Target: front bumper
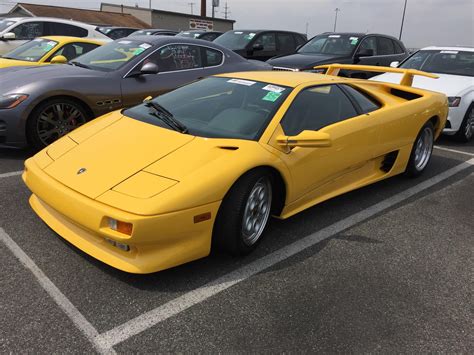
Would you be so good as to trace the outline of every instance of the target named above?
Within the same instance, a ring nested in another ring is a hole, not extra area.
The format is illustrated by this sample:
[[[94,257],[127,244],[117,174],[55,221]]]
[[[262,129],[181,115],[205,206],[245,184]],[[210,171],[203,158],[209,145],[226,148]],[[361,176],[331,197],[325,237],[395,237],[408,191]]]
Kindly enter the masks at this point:
[[[465,116],[467,110],[467,106],[466,109],[463,104],[462,106],[456,107],[450,107],[445,128],[443,130],[443,134],[449,135],[453,135],[457,133],[461,126],[463,120]]]
[[[210,252],[212,231],[216,214],[220,205],[220,201],[189,209],[156,216],[142,216],[126,212],[93,200],[70,189],[52,178],[41,170],[31,158],[26,162],[23,180],[33,193],[30,199],[31,206],[41,219],[62,237],[89,255],[113,267],[129,273],[149,273],[159,271],[207,256]],[[108,217],[133,224],[133,231],[131,236],[118,233],[108,227]],[[131,251],[124,251],[110,244],[105,238],[129,245]],[[196,223],[193,217],[211,212],[211,219]]]
[[[0,109],[0,147],[8,147],[23,148],[27,146],[26,129],[26,124],[28,113],[25,111],[24,102],[13,109]]]

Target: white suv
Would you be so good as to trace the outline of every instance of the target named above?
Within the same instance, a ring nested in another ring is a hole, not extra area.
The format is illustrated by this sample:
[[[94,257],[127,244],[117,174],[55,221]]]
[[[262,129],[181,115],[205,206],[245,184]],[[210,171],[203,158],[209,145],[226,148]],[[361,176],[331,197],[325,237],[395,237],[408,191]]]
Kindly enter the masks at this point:
[[[24,43],[37,37],[54,35],[63,36],[71,36],[75,37],[108,39],[109,38],[97,30],[95,26],[89,25],[84,23],[56,18],[36,17],[28,17],[24,18],[6,18],[0,19],[0,56],[10,51]]]

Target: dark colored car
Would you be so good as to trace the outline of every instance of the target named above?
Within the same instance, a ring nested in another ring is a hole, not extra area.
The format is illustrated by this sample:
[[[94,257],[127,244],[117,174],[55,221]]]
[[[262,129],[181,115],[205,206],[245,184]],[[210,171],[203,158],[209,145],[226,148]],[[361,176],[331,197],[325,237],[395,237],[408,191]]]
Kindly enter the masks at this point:
[[[131,34],[137,31],[138,30],[137,28],[121,27],[98,27],[98,30],[110,38],[114,40],[129,36]]]
[[[187,31],[181,31],[181,32],[177,34],[177,36],[182,37],[192,38],[210,41],[212,42],[223,34],[223,32],[215,31],[195,30],[189,30]]]
[[[165,29],[142,29],[144,30],[140,30],[136,31],[129,35],[131,37],[146,35],[149,36],[149,35],[153,35],[158,36],[156,35],[167,36],[176,36],[179,32],[177,31]]]
[[[388,35],[376,34],[348,33],[325,33],[314,37],[293,54],[289,55],[276,57],[269,60],[268,63],[281,70],[311,70],[314,66],[333,63],[389,66],[392,61],[401,61],[408,56],[408,52],[403,43],[397,39]],[[368,74],[361,72],[351,74],[353,76],[367,78]]]
[[[141,36],[122,39],[111,42],[69,62],[69,65],[36,67],[16,67],[3,69],[0,75],[0,146],[11,146],[20,147],[30,145],[36,148],[44,147],[89,120],[108,112],[140,103],[148,96],[155,96],[172,90],[186,83],[211,75],[228,72],[260,70],[271,70],[271,66],[265,63],[249,61],[227,49],[211,42],[182,38],[159,36]]]
[[[281,55],[286,55],[295,52],[298,46],[303,45],[307,40],[306,35],[294,32],[271,30],[233,30],[225,33],[216,39],[214,42],[230,49],[244,57],[244,58],[265,61],[273,57]]]

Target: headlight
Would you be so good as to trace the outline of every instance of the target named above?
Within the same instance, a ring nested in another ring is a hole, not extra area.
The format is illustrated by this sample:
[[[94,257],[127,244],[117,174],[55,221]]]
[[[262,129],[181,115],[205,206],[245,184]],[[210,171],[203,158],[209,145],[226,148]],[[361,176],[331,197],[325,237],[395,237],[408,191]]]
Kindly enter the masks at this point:
[[[0,96],[0,109],[10,109],[14,108],[24,101],[28,98],[28,95],[22,94],[12,94],[8,95]]]
[[[461,97],[448,97],[448,103],[449,107],[457,107],[459,106],[461,101]]]

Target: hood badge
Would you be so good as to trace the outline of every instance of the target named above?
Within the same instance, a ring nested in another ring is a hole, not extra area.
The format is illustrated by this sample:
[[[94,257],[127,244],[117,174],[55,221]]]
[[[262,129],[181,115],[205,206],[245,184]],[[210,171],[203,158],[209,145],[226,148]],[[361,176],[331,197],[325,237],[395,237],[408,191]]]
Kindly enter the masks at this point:
[[[77,171],[77,175],[80,175],[86,172],[88,170],[85,168],[81,168]]]

